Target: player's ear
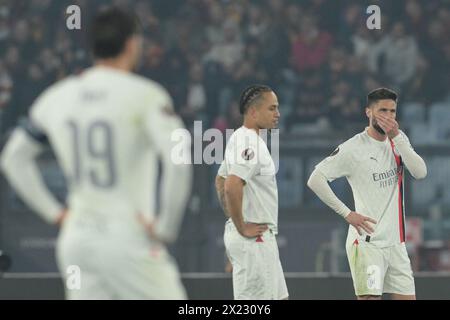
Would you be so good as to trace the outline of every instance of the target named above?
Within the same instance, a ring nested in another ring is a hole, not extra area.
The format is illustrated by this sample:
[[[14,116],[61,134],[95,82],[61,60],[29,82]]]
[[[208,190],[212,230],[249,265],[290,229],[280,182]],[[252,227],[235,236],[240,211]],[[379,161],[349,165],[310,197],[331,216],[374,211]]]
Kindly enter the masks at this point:
[[[135,39],[132,38],[134,37],[129,37],[125,42],[124,47],[123,45],[122,53],[128,53],[133,50],[133,46],[135,46]]]
[[[370,120],[372,110],[371,109],[370,107],[366,107],[366,111],[365,109],[366,113],[366,115]]]
[[[140,37],[137,35],[133,35],[126,40],[123,50],[126,54],[129,54],[133,56],[137,55],[142,45],[141,41],[142,41]]]
[[[255,105],[251,105],[248,109],[248,112],[251,118],[255,118],[256,116],[256,109]]]

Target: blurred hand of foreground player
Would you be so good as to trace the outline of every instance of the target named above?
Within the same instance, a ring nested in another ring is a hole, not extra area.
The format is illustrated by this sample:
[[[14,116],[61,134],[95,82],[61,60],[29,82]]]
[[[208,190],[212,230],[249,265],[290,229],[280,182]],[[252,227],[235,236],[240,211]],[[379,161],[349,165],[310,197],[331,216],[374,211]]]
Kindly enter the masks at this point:
[[[151,222],[148,222],[146,218],[140,213],[137,216],[139,223],[144,227],[147,234],[151,239],[158,242],[162,242],[162,241],[156,234],[156,230],[155,232],[156,226],[156,225],[155,221]]]
[[[347,215],[346,219],[348,223],[355,227],[359,234],[360,235],[362,235],[361,229],[365,231],[365,232],[369,234],[373,233],[374,229],[373,228],[369,223],[370,222],[374,224],[378,223],[373,219],[369,217],[365,216],[353,211],[352,211]]]
[[[68,213],[68,209],[66,208],[64,208],[60,213],[55,223],[58,227],[62,227],[62,226],[64,222],[67,217]]]

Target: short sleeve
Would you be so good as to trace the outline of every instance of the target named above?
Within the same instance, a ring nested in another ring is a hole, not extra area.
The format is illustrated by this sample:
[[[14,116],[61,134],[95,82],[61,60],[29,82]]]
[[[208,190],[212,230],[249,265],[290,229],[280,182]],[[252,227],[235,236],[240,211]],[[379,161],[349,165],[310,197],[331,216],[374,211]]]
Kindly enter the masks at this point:
[[[226,159],[228,175],[236,175],[245,181],[249,180],[260,171],[261,165],[260,156],[261,154],[260,149],[261,147],[258,143],[257,139],[253,139],[253,137],[244,137],[241,139],[235,139],[228,144],[225,156]]]
[[[227,162],[223,161],[220,166],[218,171],[218,175],[225,178],[226,177],[228,176],[227,171],[226,163]]]
[[[338,178],[346,176],[346,177],[350,176],[351,160],[351,155],[348,149],[345,145],[340,145],[326,158],[319,163],[315,168],[322,173],[330,182]]]

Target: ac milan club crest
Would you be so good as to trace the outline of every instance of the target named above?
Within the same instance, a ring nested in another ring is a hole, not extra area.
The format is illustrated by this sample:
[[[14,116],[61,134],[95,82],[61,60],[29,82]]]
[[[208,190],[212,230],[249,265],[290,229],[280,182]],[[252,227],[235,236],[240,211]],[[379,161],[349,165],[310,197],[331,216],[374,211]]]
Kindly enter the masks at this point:
[[[254,155],[255,155],[254,151],[250,148],[248,148],[244,150],[241,155],[244,160],[249,160],[253,159]]]

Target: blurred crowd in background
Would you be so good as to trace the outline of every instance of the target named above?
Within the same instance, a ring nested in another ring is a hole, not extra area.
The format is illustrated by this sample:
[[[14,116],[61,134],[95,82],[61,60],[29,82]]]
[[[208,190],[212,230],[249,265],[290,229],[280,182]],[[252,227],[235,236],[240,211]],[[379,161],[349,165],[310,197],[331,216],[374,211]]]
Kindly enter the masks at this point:
[[[173,96],[176,109],[189,128],[195,120],[203,120],[203,127],[215,127],[222,130],[239,126],[241,120],[237,105],[240,92],[250,83],[263,83],[272,86],[278,94],[281,106],[282,120],[280,126],[283,131],[325,135],[366,122],[364,113],[365,97],[368,91],[381,86],[390,87],[400,92],[399,118],[404,117],[407,125],[409,120],[423,123],[433,118],[430,112],[433,108],[450,110],[449,96],[450,72],[450,2],[445,0],[372,1],[280,0],[237,1],[225,0],[171,0],[141,1],[137,0],[95,1],[8,0],[0,5],[0,109],[3,133],[15,125],[18,118],[24,115],[37,95],[50,84],[72,73],[79,73],[92,62],[86,47],[85,34],[91,14],[104,5],[113,3],[130,9],[137,13],[142,23],[145,36],[145,50],[138,72],[163,84]],[[82,10],[81,30],[67,30],[65,8],[71,4],[78,4]],[[381,10],[381,30],[369,30],[366,25],[368,5],[379,3]],[[450,130],[442,130],[429,139],[436,141],[449,138]],[[440,119],[445,111],[439,110],[436,117]]]

